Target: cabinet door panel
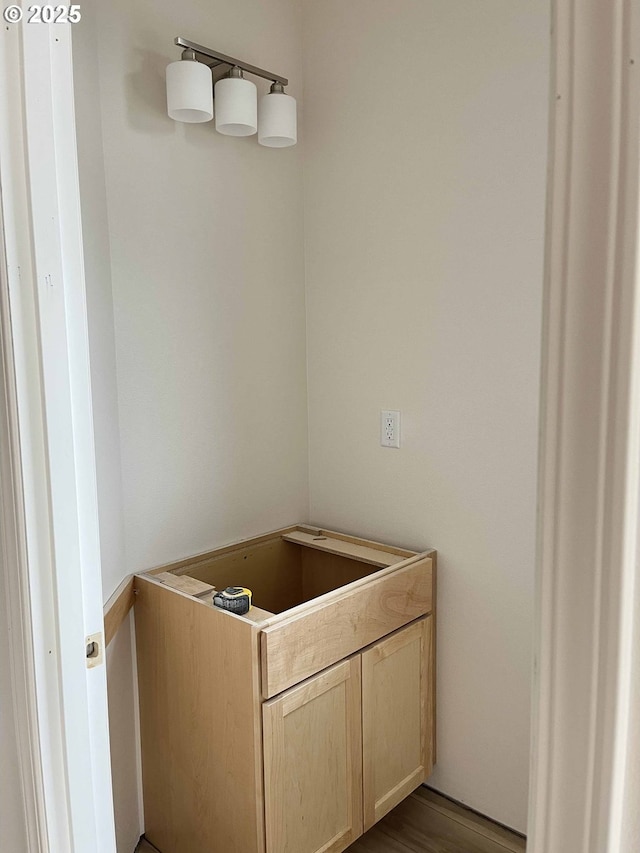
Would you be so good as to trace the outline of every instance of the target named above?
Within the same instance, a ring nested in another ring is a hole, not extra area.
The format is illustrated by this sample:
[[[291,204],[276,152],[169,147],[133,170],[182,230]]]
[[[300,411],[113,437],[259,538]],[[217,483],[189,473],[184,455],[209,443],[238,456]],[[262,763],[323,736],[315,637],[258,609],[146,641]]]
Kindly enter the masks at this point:
[[[432,768],[432,735],[433,720],[431,670],[432,620],[430,616],[416,622],[381,641],[362,654],[364,827],[365,831],[378,821],[427,778]]]
[[[362,833],[361,657],[357,656],[333,667],[263,705],[266,839],[268,853],[340,853]]]

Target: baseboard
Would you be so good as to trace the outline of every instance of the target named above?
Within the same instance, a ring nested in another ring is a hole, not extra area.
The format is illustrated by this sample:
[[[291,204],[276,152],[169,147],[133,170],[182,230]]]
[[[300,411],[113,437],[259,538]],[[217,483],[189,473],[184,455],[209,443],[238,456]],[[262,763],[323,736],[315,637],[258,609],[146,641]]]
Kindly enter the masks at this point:
[[[160,851],[152,844],[148,841],[143,834],[140,838],[135,850],[134,853],[160,853]]]
[[[105,647],[108,646],[131,609],[135,602],[134,581],[133,574],[125,578],[104,606],[104,617]]]
[[[475,817],[511,834],[526,842],[526,835],[517,830],[474,809],[463,802],[457,800],[425,783],[420,787],[430,792],[448,803],[453,807],[469,813]]]

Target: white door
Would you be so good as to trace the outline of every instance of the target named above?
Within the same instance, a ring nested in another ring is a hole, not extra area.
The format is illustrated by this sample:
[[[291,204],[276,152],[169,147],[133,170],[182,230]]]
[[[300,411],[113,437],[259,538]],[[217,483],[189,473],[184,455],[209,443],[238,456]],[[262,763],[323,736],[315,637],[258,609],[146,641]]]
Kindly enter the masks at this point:
[[[0,32],[0,173],[3,249],[0,253],[2,297],[2,347],[9,368],[7,404],[14,431],[2,437],[10,458],[23,554],[9,569],[17,575],[15,589],[23,591],[8,602],[32,646],[21,662],[28,675],[18,686],[33,723],[27,734],[34,763],[34,788],[40,825],[38,848],[53,853],[115,853],[115,843],[110,766],[103,633],[101,576],[87,327],[74,119],[70,25],[28,24],[26,4],[22,23],[3,22]],[[3,487],[3,505],[11,499]]]

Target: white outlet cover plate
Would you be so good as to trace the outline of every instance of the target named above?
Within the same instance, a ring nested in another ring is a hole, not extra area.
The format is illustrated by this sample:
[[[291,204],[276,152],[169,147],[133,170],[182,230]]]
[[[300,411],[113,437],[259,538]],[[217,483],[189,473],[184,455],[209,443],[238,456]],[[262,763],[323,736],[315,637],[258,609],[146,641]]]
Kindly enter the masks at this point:
[[[380,443],[382,447],[400,448],[400,411],[394,410],[382,410],[380,424]]]

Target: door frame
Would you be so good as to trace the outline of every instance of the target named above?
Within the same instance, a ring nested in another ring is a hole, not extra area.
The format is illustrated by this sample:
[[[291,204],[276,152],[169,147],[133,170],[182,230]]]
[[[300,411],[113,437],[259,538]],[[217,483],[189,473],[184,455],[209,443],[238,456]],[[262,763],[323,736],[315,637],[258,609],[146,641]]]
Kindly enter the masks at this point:
[[[622,853],[622,795],[632,758],[625,750],[630,720],[631,648],[635,625],[632,601],[638,590],[638,496],[640,492],[640,315],[638,292],[638,122],[631,105],[639,102],[640,45],[637,0],[556,0],[552,8],[553,52],[539,483],[539,519],[529,853]],[[30,754],[35,762],[34,814],[45,815],[49,850],[114,850],[108,754],[105,666],[87,670],[80,648],[88,635],[102,632],[102,618],[86,322],[74,132],[70,34],[68,25],[2,28],[0,91],[0,161],[9,300],[3,302],[3,344],[14,360],[15,398],[7,400],[17,416],[18,441],[12,446],[25,496],[13,495],[18,515],[24,513],[22,589],[29,589],[28,600],[9,601],[33,645],[26,669],[33,674],[32,692],[24,688],[26,704],[37,699]],[[25,113],[15,120],[23,94]]]
[[[0,199],[0,577],[0,590],[8,632],[7,648],[12,692],[12,724],[16,739],[23,809],[23,814],[15,817],[21,822],[29,851],[49,851],[44,805],[44,784],[40,756],[30,593],[28,583],[28,572],[25,519],[20,509],[24,504],[20,458],[20,444],[13,351],[9,314],[2,204]]]
[[[528,850],[533,853],[624,853],[624,801],[634,783],[636,804],[640,795],[630,773],[635,758],[628,751],[634,637],[640,629],[633,599],[640,591],[638,538],[640,481],[640,297],[638,252],[640,140],[637,105],[640,101],[640,12],[638,0],[556,0],[553,11],[553,45],[542,367],[534,701]]]
[[[96,477],[75,130],[70,25],[4,25],[0,29],[0,178],[3,236],[1,317],[5,407],[11,429],[2,435],[2,456],[11,477],[2,479],[3,516],[10,517],[15,552],[4,566],[13,595],[8,598],[11,622],[21,640],[13,648],[13,672],[17,703],[26,711],[25,721],[15,720],[24,737],[19,743],[24,791],[29,795],[28,820],[33,852],[68,853],[116,853],[111,783]]]

